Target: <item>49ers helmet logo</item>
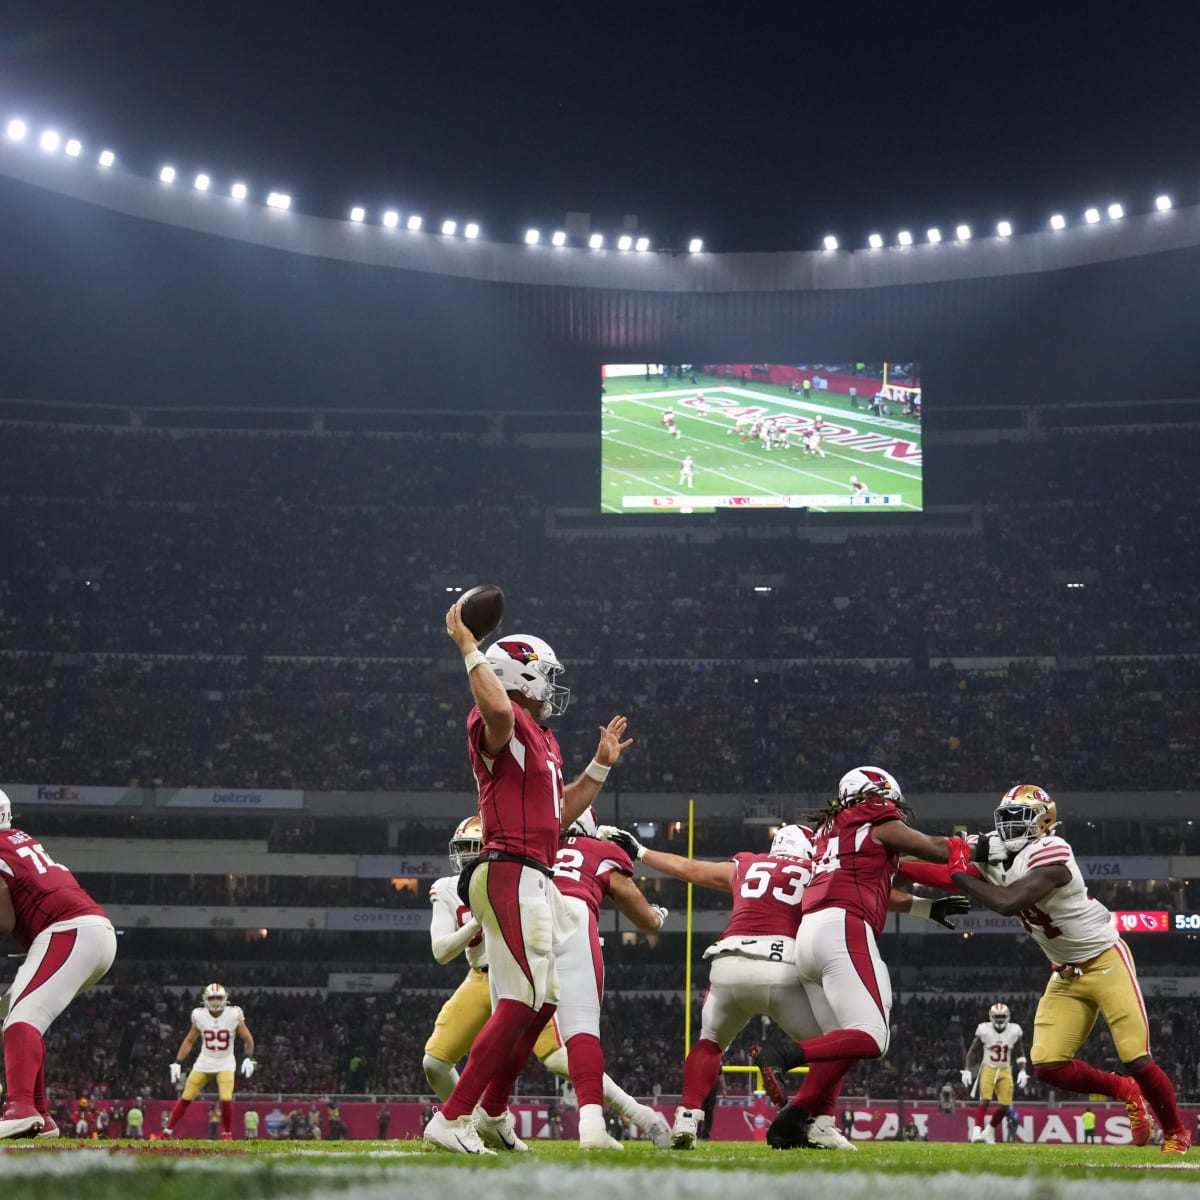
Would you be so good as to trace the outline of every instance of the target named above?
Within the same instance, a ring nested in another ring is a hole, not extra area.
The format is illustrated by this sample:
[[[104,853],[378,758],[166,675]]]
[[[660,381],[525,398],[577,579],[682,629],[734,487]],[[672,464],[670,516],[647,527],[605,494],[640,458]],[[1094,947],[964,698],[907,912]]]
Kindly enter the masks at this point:
[[[514,660],[524,663],[539,661],[539,655],[531,646],[524,642],[518,641],[501,641],[496,644]]]

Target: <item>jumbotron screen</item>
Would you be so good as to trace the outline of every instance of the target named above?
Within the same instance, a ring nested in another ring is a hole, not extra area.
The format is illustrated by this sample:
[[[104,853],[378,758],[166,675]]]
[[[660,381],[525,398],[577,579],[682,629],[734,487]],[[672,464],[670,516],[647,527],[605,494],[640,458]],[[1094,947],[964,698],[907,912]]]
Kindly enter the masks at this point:
[[[684,364],[607,364],[602,367],[601,460],[601,508],[605,513],[672,512],[711,512],[719,508],[791,508],[818,511],[912,511],[923,509],[921,371],[917,363],[846,362],[833,364],[785,365],[754,363]]]

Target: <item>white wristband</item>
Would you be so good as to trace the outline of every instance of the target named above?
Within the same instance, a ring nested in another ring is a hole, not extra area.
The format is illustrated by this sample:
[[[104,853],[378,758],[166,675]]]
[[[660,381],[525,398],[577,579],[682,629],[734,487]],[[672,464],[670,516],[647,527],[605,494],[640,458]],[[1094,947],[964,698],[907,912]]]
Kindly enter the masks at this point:
[[[1018,1065],[1022,1066],[1026,1064],[1027,1060],[1025,1056],[1020,1056],[1015,1060]]]
[[[477,667],[487,661],[486,655],[477,648],[464,655],[464,664],[468,675]]]
[[[931,916],[932,901],[930,899],[913,896],[909,915],[920,918],[929,919]]]
[[[601,764],[594,758],[593,758],[584,770],[584,775],[602,784],[606,781],[611,771],[611,767]]]

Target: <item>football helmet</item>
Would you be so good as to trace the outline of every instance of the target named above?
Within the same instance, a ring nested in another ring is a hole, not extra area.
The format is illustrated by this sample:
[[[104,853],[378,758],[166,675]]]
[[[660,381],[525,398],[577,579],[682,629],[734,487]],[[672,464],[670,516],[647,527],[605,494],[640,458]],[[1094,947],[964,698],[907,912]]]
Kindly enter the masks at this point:
[[[225,988],[218,983],[212,983],[204,989],[203,1000],[206,1007],[211,1014],[218,1015],[225,1009],[227,1001],[227,994]]]
[[[0,830],[6,830],[12,828],[12,809],[11,800],[4,791],[0,790]]]
[[[1037,785],[1018,784],[1005,793],[994,815],[996,832],[1010,853],[1016,853],[1030,842],[1053,833],[1058,824],[1056,804],[1049,794]]]
[[[899,785],[892,776],[880,768],[871,766],[863,766],[852,770],[844,775],[839,783],[836,807],[842,809],[869,799],[883,799],[898,804],[903,801],[903,796]]]
[[[769,852],[770,856],[802,859],[811,859],[814,851],[813,830],[794,823],[780,826],[772,840]]]
[[[482,850],[483,842],[482,819],[477,813],[462,820],[456,828],[449,842],[448,855],[454,870],[459,873],[477,859]]]
[[[597,837],[598,824],[594,809],[590,805],[566,830],[567,836]]]
[[[505,690],[519,692],[542,706],[535,715],[540,721],[564,713],[570,696],[569,689],[556,683],[556,679],[564,670],[554,651],[546,641],[532,635],[514,634],[500,639],[488,648],[485,655]]]
[[[1010,1011],[1007,1005],[998,1002],[989,1008],[989,1017],[994,1028],[998,1032],[1003,1030],[1008,1024],[1010,1017]]]

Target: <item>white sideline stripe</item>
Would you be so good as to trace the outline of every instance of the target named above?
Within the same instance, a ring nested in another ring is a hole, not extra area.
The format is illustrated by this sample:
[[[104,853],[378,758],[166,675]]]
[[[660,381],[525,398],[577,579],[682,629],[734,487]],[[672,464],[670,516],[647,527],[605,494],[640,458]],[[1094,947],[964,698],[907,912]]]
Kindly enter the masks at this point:
[[[703,474],[730,480],[740,485],[744,488],[753,490],[766,495],[776,494],[771,490],[758,483],[744,480],[714,468],[707,468],[700,464],[695,464],[695,475]],[[678,462],[673,456],[661,451],[649,450],[633,444],[617,440],[615,443],[642,453],[646,453],[665,458],[673,462]],[[608,469],[623,474],[630,474],[614,467]],[[641,481],[652,487],[659,486],[643,479]],[[681,491],[677,494],[686,495],[690,493]]]

